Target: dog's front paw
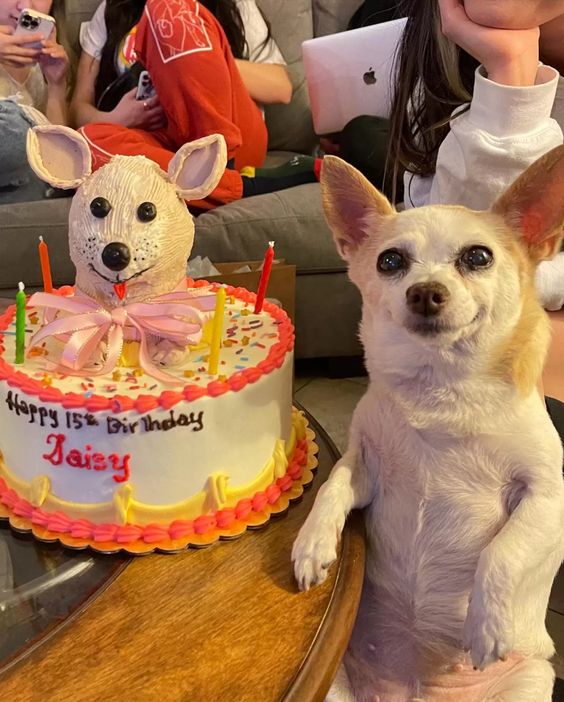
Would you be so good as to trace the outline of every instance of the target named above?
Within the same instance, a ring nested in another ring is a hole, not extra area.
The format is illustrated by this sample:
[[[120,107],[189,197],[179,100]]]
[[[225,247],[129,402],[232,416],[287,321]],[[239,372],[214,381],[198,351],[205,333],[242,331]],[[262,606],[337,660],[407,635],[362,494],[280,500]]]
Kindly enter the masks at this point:
[[[162,339],[155,343],[155,344],[151,350],[151,357],[154,362],[164,366],[171,366],[180,365],[186,358],[188,352],[186,348],[166,339]]]
[[[337,558],[338,531],[333,524],[318,524],[308,518],[302,527],[294,543],[292,551],[292,558],[296,580],[301,591],[308,590],[311,586],[319,584],[326,579],[329,567]]]
[[[490,598],[475,589],[468,608],[467,616],[464,626],[464,647],[470,652],[473,665],[476,669],[483,670],[489,665],[500,660],[505,660],[513,650],[514,640],[514,627],[511,609],[507,602],[507,598],[500,597]]]

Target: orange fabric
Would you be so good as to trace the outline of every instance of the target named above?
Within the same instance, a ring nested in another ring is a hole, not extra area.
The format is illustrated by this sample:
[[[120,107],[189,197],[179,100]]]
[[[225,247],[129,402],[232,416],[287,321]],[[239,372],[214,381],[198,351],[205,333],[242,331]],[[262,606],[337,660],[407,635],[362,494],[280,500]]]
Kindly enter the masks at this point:
[[[244,86],[223,30],[213,15],[195,0],[147,0],[145,10],[137,28],[135,48],[141,62],[150,73],[168,121],[167,128],[156,132],[125,128],[119,125],[101,124],[88,125],[82,129],[96,151],[95,166],[99,167],[109,154],[135,155],[141,154],[156,161],[166,171],[171,156],[182,144],[213,133],[220,133],[226,138],[228,159],[233,160],[237,169],[246,165],[260,166],[265,158],[267,145],[267,132],[261,113]],[[215,191],[205,201],[191,204],[203,210],[242,198],[242,180],[237,170],[227,169]]]

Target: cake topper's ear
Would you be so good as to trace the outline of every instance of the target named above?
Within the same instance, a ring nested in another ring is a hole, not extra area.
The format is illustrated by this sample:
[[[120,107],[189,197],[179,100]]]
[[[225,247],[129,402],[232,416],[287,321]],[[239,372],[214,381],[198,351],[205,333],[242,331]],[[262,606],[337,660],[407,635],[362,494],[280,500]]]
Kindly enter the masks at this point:
[[[92,163],[90,150],[86,141],[79,133],[68,127],[53,125],[41,125],[29,130],[27,136],[27,155],[30,165],[39,178],[45,181],[54,187],[62,189],[71,189],[79,187],[92,172]]]
[[[184,144],[176,153],[169,165],[168,172],[170,181],[175,185],[180,196],[187,201],[191,201],[204,198],[214,190],[225,171],[227,159],[226,144],[223,135],[215,134]]]

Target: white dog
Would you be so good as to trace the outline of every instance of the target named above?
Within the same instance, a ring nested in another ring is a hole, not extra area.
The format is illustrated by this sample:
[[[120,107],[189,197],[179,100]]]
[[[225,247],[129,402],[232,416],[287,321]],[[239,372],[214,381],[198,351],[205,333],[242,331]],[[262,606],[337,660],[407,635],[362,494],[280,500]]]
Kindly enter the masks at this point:
[[[543,623],[551,586],[564,554],[563,449],[537,388],[549,339],[549,323],[534,294],[535,264],[558,251],[564,222],[564,146],[554,150],[526,171],[488,213],[450,206],[430,206],[397,214],[387,200],[351,167],[336,157],[326,157],[321,175],[325,211],[340,253],[349,263],[349,275],[363,295],[362,339],[371,382],[353,417],[348,449],[323,486],[292,550],[296,576],[301,590],[323,581],[335,556],[340,533],[350,509],[365,507],[368,544],[366,584],[353,636],[329,699],[381,702],[447,701],[460,702],[550,702],[554,676],[549,660],[555,650]]]

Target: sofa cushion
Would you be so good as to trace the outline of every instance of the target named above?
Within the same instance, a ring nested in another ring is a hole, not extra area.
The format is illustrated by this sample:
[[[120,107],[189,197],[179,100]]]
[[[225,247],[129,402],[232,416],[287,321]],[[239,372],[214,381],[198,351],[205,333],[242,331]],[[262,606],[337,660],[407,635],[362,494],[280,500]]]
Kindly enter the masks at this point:
[[[78,41],[80,24],[90,20],[94,12],[102,0],[65,0],[65,16],[67,24],[67,33],[72,45],[75,50],[80,51],[79,40]]]
[[[312,4],[313,8],[314,36],[322,36],[338,32],[343,31],[347,28],[348,24],[354,13],[360,6],[363,0],[313,0]]]
[[[74,281],[75,271],[68,254],[68,220],[71,198],[58,198],[56,199],[12,204],[0,206],[0,244],[1,248],[0,265],[0,289],[15,289],[19,281],[23,281],[28,288],[34,288],[42,285],[42,281],[37,248],[39,235],[43,236],[49,248],[53,280],[57,285]]]
[[[300,186],[277,192],[243,199],[202,214],[197,219],[193,255],[208,256],[212,261],[223,262],[262,259],[269,239],[276,242],[276,255],[297,266],[299,275],[306,271],[343,271],[347,268],[337,253],[332,237],[324,218],[322,209],[319,183]]]

